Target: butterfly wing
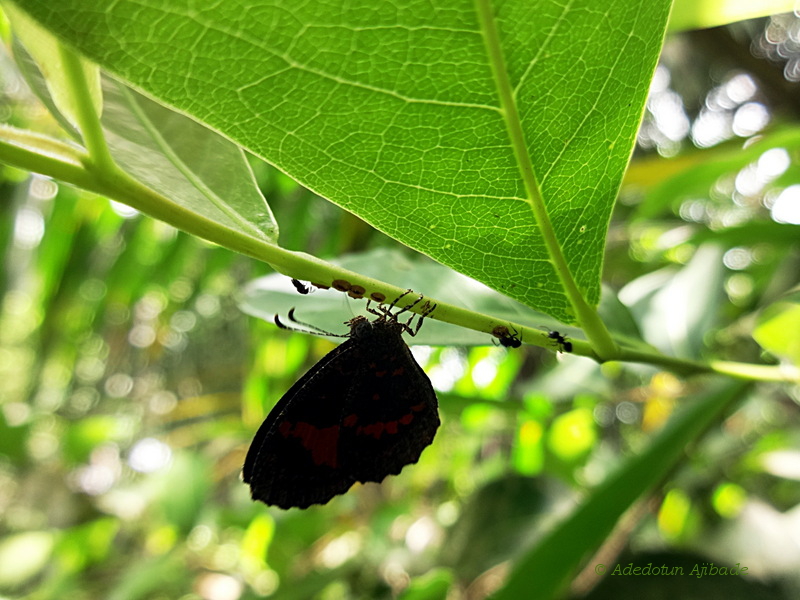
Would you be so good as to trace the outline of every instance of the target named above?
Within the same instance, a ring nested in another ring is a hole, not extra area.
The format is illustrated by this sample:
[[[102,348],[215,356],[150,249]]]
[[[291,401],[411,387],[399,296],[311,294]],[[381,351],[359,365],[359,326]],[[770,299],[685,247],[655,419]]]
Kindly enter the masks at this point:
[[[358,318],[351,323],[353,336],[327,355],[294,385],[274,407],[257,433],[247,455],[243,470],[244,481],[250,485],[253,499],[284,508],[307,506],[327,503],[333,496],[346,492],[354,482],[381,482],[388,474],[398,474],[405,465],[417,462],[421,453],[432,441],[439,424],[437,399],[429,379],[416,362],[402,338],[403,329],[396,321],[382,320],[371,322]]]
[[[399,473],[405,465],[417,462],[421,453],[432,441],[439,425],[437,398],[428,377],[415,360],[399,331],[393,330],[380,332],[378,343],[362,343],[364,354],[363,365],[346,400],[347,405],[341,431],[341,451],[343,467],[359,482],[381,482],[387,475]]]
[[[291,387],[271,411],[259,429],[250,447],[243,468],[243,480],[251,486],[251,498],[284,508],[305,508],[313,504],[326,504],[333,496],[346,492],[357,479],[342,469],[339,436],[346,399],[350,394],[359,369],[358,361],[351,360],[356,349],[352,339],[348,339],[324,357]]]

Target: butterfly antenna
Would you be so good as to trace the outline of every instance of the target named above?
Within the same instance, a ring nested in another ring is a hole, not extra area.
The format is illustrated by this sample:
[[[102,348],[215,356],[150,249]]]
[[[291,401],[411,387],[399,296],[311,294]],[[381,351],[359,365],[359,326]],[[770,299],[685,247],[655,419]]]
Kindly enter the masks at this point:
[[[335,337],[348,337],[348,334],[340,334],[332,333],[310,324],[297,320],[294,315],[295,309],[294,307],[288,311],[288,318],[295,324],[302,326],[303,328],[286,325],[282,322],[277,314],[274,316],[274,321],[277,326],[282,329],[317,335],[323,335]]]
[[[314,288],[294,278],[291,278],[291,283],[295,288],[297,292],[301,294],[306,295],[314,291]]]

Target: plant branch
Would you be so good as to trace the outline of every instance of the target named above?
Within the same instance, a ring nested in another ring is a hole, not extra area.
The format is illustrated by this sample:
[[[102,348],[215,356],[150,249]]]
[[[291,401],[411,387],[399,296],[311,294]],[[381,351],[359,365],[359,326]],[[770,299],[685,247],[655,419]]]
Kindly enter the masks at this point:
[[[22,130],[5,124],[0,124],[0,161],[28,171],[46,174],[56,179],[70,182],[79,187],[85,188],[91,184],[91,178],[84,166],[85,154],[83,150],[59,140],[26,130]]]
[[[723,361],[714,361],[704,362],[667,356],[654,351],[647,352],[622,348],[618,360],[622,361],[658,365],[677,373],[685,376],[701,374],[717,374],[748,381],[760,381],[783,382],[800,384],[800,369],[789,365],[760,365]],[[573,346],[579,348],[579,342],[573,342]]]
[[[108,172],[119,170],[110,153],[101,124],[99,111],[102,107],[96,107],[89,90],[89,83],[86,78],[86,74],[79,56],[61,43],[58,47],[60,61],[64,69],[67,83],[65,92],[70,95],[71,104],[75,110],[76,124],[82,136],[87,152],[87,166],[91,166],[102,172]]]

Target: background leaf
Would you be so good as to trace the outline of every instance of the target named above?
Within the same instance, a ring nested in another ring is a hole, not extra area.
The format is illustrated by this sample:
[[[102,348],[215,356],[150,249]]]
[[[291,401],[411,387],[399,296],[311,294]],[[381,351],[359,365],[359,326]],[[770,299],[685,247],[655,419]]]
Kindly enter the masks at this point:
[[[255,183],[254,177],[241,149],[206,127],[137,93],[107,78],[104,82],[105,111],[102,119],[112,154],[120,166],[150,187],[192,211],[256,238],[276,243],[278,229],[268,205]]]
[[[45,71],[44,82],[53,101],[53,105],[72,127],[76,126],[78,109],[74,97],[69,93],[68,76],[64,66],[58,40],[50,33],[35,22],[29,16],[12,5],[8,5],[6,9],[7,15],[14,25],[14,33],[31,52],[39,67]],[[89,92],[89,96],[97,113],[101,114],[103,101],[100,85],[100,74],[97,66],[86,60],[80,60],[81,67]]]
[[[678,31],[695,28],[713,27],[741,20],[755,18],[783,12],[790,12],[796,8],[795,0],[761,0],[754,2],[747,0],[675,0],[670,22],[670,31]]]
[[[23,8],[80,51],[132,84],[206,123],[276,165],[308,187],[358,215],[391,236],[449,266],[567,323],[574,320],[527,202],[532,202],[520,176],[521,165],[509,140],[509,127],[521,127],[531,164],[557,238],[580,289],[590,303],[598,302],[600,269],[608,219],[631,149],[666,23],[669,1],[615,1],[598,10],[595,2],[518,1],[482,6],[490,16],[481,22],[473,2],[418,4],[337,3],[284,6],[265,2],[221,3],[198,11],[190,2],[172,2],[169,7],[124,1],[89,9],[79,0],[60,2],[29,0]],[[499,80],[507,80],[520,121],[499,102]],[[500,54],[490,54],[485,43],[496,29]]]
[[[180,205],[221,224],[259,239],[276,242],[278,228],[267,203],[256,185],[252,171],[239,147],[197,122],[145,97],[104,75],[97,83],[102,86],[103,111],[101,119],[111,154],[120,167],[139,181]],[[23,48],[16,44],[15,55],[31,88],[73,136],[80,140],[79,132],[71,124],[73,120],[60,110],[61,105],[52,94],[52,86],[40,70],[40,63],[32,60],[27,47]]]
[[[640,497],[647,492],[669,473],[682,458],[687,444],[692,442],[739,398],[742,384],[729,384],[686,407],[682,413],[676,415],[645,451],[628,459],[617,472],[608,477],[572,515],[557,526],[517,563],[505,586],[493,597],[497,600],[510,600],[531,596],[531,591],[536,590],[534,598],[552,598],[563,589],[580,564],[610,533],[618,518]]]
[[[722,295],[723,271],[724,266],[722,261],[723,249],[710,243],[699,248],[688,264],[678,269],[671,268],[651,273],[633,281],[620,291],[620,299],[630,307],[633,314],[638,320],[645,340],[666,354],[675,356],[698,357],[704,346],[703,335],[711,328],[718,317]]]
[[[794,298],[778,302],[765,308],[758,320],[758,324],[753,335],[755,340],[765,349],[778,356],[787,358],[795,365],[800,366],[800,341],[797,334],[800,329],[800,303],[796,293]]]

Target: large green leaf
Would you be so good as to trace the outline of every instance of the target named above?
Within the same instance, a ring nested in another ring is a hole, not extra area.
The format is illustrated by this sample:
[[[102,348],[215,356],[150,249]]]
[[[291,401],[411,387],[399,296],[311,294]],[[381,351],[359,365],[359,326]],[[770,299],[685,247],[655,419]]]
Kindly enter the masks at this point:
[[[523,302],[567,322],[575,320],[558,276],[543,237],[550,235],[563,250],[567,268],[590,305],[598,302],[602,256],[609,215],[632,147],[669,12],[669,0],[574,0],[566,3],[555,0],[392,2],[286,2],[255,0],[204,5],[184,0],[165,2],[122,0],[99,5],[78,0],[24,0],[18,4],[68,43],[136,87],[205,122],[283,170],[308,187],[412,247]]]

